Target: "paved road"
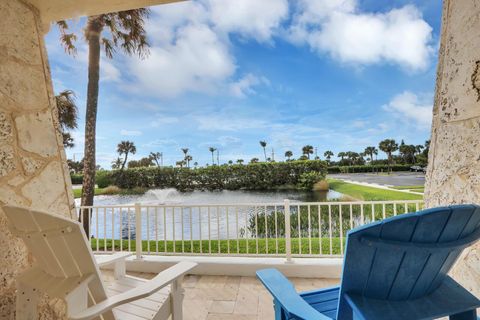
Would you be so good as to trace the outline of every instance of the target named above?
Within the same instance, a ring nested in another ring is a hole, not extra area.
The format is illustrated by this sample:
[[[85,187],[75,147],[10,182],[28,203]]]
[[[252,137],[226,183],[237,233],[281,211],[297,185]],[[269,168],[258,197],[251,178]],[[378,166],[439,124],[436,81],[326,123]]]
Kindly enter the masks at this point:
[[[425,173],[405,172],[394,172],[389,175],[382,173],[378,174],[368,173],[362,173],[340,174],[329,174],[328,177],[335,179],[345,179],[359,182],[374,183],[383,185],[400,186],[405,186],[424,185],[425,181]]]

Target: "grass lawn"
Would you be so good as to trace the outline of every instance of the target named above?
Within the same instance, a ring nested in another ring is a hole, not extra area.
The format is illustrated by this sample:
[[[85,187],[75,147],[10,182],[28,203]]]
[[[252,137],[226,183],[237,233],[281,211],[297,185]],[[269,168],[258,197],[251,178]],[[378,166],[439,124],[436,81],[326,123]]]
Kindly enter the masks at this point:
[[[332,179],[328,179],[330,189],[357,199],[365,201],[377,201],[400,200],[421,200],[424,198],[420,195],[412,194],[382,189],[380,188],[370,187],[354,184],[349,183],[338,180]]]
[[[121,189],[117,188],[108,187],[106,188],[95,188],[95,195],[111,195],[120,194],[124,195],[133,194],[144,194],[147,190],[143,188],[125,189]],[[82,194],[82,189],[73,189],[74,198],[80,198]]]
[[[408,190],[416,192],[420,192],[423,193],[424,191],[424,186],[422,185],[418,185],[414,186],[397,186],[393,187],[393,189],[402,190]]]
[[[206,253],[210,252],[214,253],[233,254],[247,254],[247,239],[240,239],[239,241],[235,240],[197,240],[175,241],[167,240],[166,243],[163,241],[158,241],[158,252],[163,253],[183,252],[188,253]],[[285,254],[285,238],[272,239],[258,239],[258,254],[276,254],[276,243],[278,240],[278,254]],[[330,254],[330,242],[329,238],[315,238],[311,238],[311,254],[320,254],[320,243],[321,241],[322,254]],[[302,254],[310,254],[310,243],[308,238],[292,238],[291,241],[292,254],[299,254],[301,249]],[[112,240],[98,239],[98,247],[100,251],[112,251]],[[150,241],[142,240],[142,248],[144,252],[148,252],[148,243],[150,243],[150,252],[156,252],[157,248],[157,243],[154,239]],[[332,250],[331,254],[337,255],[341,254],[340,242],[340,238],[332,238]],[[113,244],[116,251],[120,250],[121,244],[124,252],[128,250],[128,240],[114,240]],[[257,253],[257,239],[248,239],[248,253],[253,254]],[[97,239],[91,238],[92,251],[97,250]],[[135,240],[130,240],[130,250],[135,251],[136,245]]]

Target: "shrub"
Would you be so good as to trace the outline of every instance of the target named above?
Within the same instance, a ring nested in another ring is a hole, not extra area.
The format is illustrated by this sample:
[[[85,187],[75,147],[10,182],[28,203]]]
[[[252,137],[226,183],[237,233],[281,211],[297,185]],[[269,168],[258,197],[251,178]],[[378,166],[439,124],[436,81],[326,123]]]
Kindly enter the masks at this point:
[[[299,188],[303,189],[304,190],[312,190],[314,185],[318,182],[323,180],[326,176],[318,172],[314,171],[310,172],[305,172],[301,174],[299,180],[298,184]]]
[[[82,184],[83,182],[83,175],[81,174],[71,174],[71,180],[72,184],[76,185],[77,184]]]
[[[316,160],[314,161],[296,161],[272,163],[256,163],[245,165],[232,165],[212,166],[194,169],[165,167],[161,168],[156,167],[140,168],[134,168],[121,171],[111,171],[110,175],[113,183],[121,188],[130,189],[135,187],[148,188],[175,188],[180,191],[193,190],[219,190],[223,189],[232,190],[244,189],[249,190],[261,190],[274,189],[280,186],[289,185],[295,186],[299,184],[301,175],[305,173],[316,172],[315,182],[324,179],[326,175],[326,162]]]
[[[359,165],[357,166],[332,166],[328,168],[328,173],[332,174],[335,173],[355,173],[378,172],[388,172],[389,168],[388,165]],[[413,165],[393,165],[389,167],[391,171],[410,171],[410,167]]]
[[[101,171],[97,171],[96,174],[95,182],[98,186],[100,188],[105,188],[113,184],[113,183],[110,172],[105,170],[99,170]]]

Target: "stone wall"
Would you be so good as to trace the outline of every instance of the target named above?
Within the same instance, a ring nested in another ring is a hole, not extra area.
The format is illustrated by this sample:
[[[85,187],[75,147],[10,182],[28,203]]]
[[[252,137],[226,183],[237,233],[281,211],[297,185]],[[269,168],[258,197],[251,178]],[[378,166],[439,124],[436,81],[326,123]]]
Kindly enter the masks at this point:
[[[11,204],[31,207],[73,217],[74,204],[62,140],[58,130],[53,92],[43,38],[44,31],[38,18],[38,14],[34,8],[18,0],[0,1],[0,207],[5,204]],[[0,208],[0,319],[14,319],[15,279],[17,273],[21,271],[31,262],[22,241],[15,238],[8,231],[4,214]],[[43,318],[51,318],[52,307],[42,309]]]
[[[456,1],[452,0],[444,0],[444,5],[440,54],[433,114],[432,136],[427,177],[425,199],[427,206],[433,206],[464,203],[473,203],[480,204],[480,31],[480,2],[473,0]],[[455,278],[478,296],[480,296],[480,243],[464,253],[457,263],[452,273]]]

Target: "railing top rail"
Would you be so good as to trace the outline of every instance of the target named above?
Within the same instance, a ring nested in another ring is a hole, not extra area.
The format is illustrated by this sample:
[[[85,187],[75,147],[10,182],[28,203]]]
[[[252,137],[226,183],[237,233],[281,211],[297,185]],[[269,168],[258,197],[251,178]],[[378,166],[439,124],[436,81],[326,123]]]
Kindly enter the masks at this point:
[[[212,207],[263,207],[284,206],[284,202],[276,202],[274,203],[232,203],[198,204],[194,203],[190,204],[144,204],[140,203],[140,207],[144,208],[148,207],[153,208],[157,207],[174,208],[197,207],[205,208]],[[423,203],[425,200],[405,200],[383,201],[343,201],[321,202],[303,202],[292,200],[290,200],[290,206],[316,206],[353,205],[398,204],[412,204]],[[122,205],[104,205],[82,206],[77,206],[78,209],[113,208],[135,208],[136,204],[126,204]]]

